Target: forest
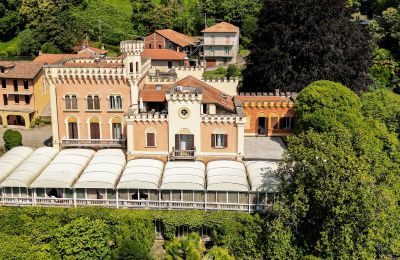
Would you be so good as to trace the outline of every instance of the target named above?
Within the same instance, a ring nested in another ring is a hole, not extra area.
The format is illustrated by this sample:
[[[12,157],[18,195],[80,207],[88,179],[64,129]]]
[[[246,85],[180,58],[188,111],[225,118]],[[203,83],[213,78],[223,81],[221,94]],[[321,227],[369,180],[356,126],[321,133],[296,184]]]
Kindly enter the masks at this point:
[[[210,25],[222,21],[227,21],[241,27],[241,40],[243,45],[247,46],[251,40],[251,35],[257,26],[257,16],[261,6],[262,0],[224,0],[220,1],[208,0],[77,0],[70,1],[64,0],[11,0],[0,3],[0,56],[24,55],[29,56],[37,54],[38,50],[50,53],[71,52],[76,44],[86,37],[103,44],[108,48],[118,51],[114,46],[118,46],[120,41],[128,39],[135,39],[146,35],[156,29],[170,28],[193,36],[199,35],[205,24]]]

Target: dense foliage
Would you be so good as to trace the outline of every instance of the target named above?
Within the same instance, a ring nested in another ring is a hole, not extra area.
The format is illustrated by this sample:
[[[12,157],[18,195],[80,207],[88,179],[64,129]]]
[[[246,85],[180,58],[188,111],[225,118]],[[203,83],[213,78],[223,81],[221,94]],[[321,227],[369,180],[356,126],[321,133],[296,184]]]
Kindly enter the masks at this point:
[[[21,208],[11,207],[0,207],[0,255],[0,259],[8,259],[8,256],[13,255],[15,259],[50,259],[56,257],[66,258],[72,254],[92,259],[98,257],[104,259],[146,259],[155,239],[154,230],[154,220],[162,221],[164,237],[168,240],[174,240],[176,229],[183,226],[191,232],[200,233],[202,228],[208,228],[211,232],[211,238],[210,247],[218,246],[226,249],[232,255],[238,259],[261,259],[263,254],[264,220],[258,216],[245,213],[229,212],[173,211],[120,210],[101,208],[52,208],[30,207]],[[213,255],[227,255],[223,250],[213,249]]]
[[[4,148],[7,150],[9,150],[13,148],[18,146],[22,146],[22,136],[20,132],[16,130],[13,130],[9,129],[5,131],[3,135],[4,144]]]
[[[357,23],[350,21],[350,11],[345,0],[324,0],[320,1],[312,0],[293,1],[289,0],[278,1],[274,0],[266,0],[259,17],[258,29],[254,35],[250,54],[247,61],[247,67],[244,73],[244,86],[252,90],[271,91],[276,88],[288,91],[299,91],[312,82],[323,79],[336,81],[346,85],[357,92],[365,90],[370,82],[368,74],[371,57],[371,42],[370,37],[366,30]]]
[[[319,81],[310,85],[299,94],[296,105],[296,110],[298,117],[297,135],[289,138],[289,145],[280,173],[284,181],[282,198],[275,208],[275,218],[268,224],[266,244],[268,256],[272,258],[289,259],[295,257],[311,255],[323,258],[366,259],[395,258],[400,255],[400,213],[398,209],[400,180],[400,144],[396,134],[382,122],[386,123],[384,118],[380,119],[372,115],[374,100],[382,100],[383,93],[366,94],[367,101],[362,100],[354,93],[340,84],[327,81]],[[363,115],[363,106],[370,110]],[[389,123],[392,116],[387,115]],[[397,99],[389,95],[393,99]]]

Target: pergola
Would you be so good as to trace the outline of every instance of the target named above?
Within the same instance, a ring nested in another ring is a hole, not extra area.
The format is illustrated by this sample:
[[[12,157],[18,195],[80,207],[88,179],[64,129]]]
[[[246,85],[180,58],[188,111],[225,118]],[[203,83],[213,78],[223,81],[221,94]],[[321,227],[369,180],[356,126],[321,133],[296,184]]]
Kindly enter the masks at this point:
[[[104,149],[96,152],[89,149],[66,149],[58,153],[55,149],[47,147],[39,148],[32,153],[31,148],[22,147],[10,151],[0,158],[0,165],[6,160],[11,160],[9,168],[0,168],[0,173],[7,176],[0,184],[2,192],[0,203],[12,205],[81,206],[100,206],[120,208],[165,209],[229,210],[250,212],[257,211],[263,211],[274,204],[275,194],[279,192],[280,180],[276,174],[278,164],[273,161],[255,161],[243,162],[227,160],[215,160],[205,164],[199,161],[170,161],[166,163],[155,159],[135,159],[127,162],[124,152],[119,149]]]

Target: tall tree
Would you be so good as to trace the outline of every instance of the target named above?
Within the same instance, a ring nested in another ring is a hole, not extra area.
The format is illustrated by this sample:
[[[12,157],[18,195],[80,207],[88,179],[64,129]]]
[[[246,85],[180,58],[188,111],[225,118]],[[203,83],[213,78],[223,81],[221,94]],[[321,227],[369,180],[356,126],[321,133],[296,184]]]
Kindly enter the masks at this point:
[[[288,91],[299,91],[313,81],[323,79],[332,80],[346,85],[358,92],[366,89],[370,81],[368,73],[371,57],[371,39],[366,30],[356,23],[352,22],[346,0],[265,0],[264,5],[259,17],[258,28],[254,35],[251,50],[244,73],[244,85],[246,89],[251,90],[270,91],[276,88]]]

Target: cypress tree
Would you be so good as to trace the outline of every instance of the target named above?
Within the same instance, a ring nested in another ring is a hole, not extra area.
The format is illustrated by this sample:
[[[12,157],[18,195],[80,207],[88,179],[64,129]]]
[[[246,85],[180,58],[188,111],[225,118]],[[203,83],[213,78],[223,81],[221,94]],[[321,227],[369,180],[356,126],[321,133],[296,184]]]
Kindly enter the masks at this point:
[[[251,52],[247,60],[247,66],[244,72],[244,80],[243,84],[246,91],[271,91],[277,88],[287,91],[299,91],[309,84],[317,80],[329,80],[342,83],[357,92],[365,90],[370,82],[368,71],[371,59],[372,45],[371,37],[365,28],[351,20],[350,10],[347,6],[347,0],[265,0],[259,18],[258,28],[253,37]]]

